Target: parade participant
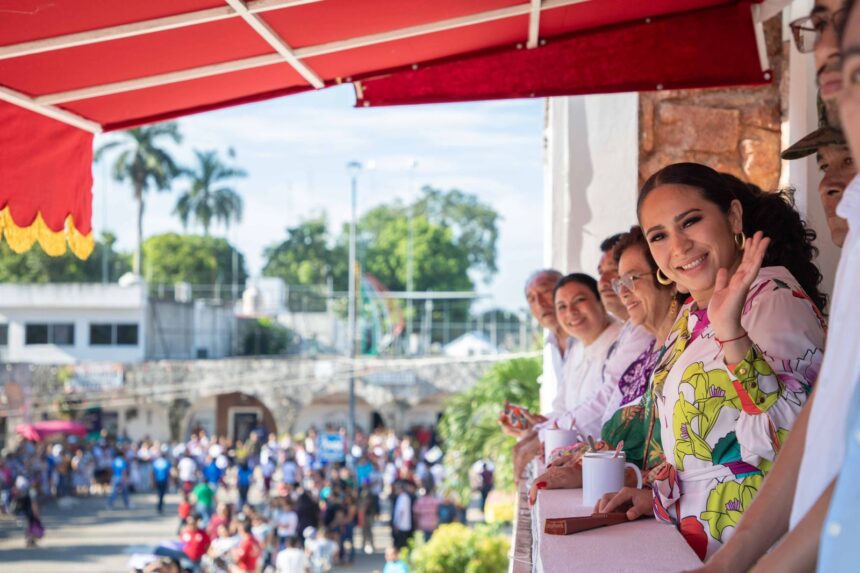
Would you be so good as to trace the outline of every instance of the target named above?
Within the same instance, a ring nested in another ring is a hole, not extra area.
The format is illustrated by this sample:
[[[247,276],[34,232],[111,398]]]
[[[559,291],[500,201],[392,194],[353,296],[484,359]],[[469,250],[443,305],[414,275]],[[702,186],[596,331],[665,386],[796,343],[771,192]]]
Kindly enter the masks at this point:
[[[157,507],[158,514],[163,514],[164,500],[168,487],[171,469],[170,461],[166,458],[163,451],[159,449],[158,453],[152,463],[153,478],[156,488],[158,498]]]
[[[237,573],[256,572],[258,561],[262,553],[261,546],[252,533],[252,526],[251,521],[247,520],[240,525],[240,543],[233,551],[233,556],[235,564],[231,566],[231,573]]]
[[[822,310],[826,299],[819,291],[820,274],[812,262],[814,233],[807,229],[793,207],[780,194],[767,194],[733,177],[698,164],[681,163],[664,168],[647,180],[639,196],[638,215],[662,282],[672,281],[692,296],[683,306],[665,344],[666,348],[652,375],[652,387],[661,425],[661,439],[667,462],[654,482],[653,491],[630,488],[605,496],[596,509],[608,512],[632,503],[627,516],[633,519],[654,510],[658,518],[675,523],[701,559],[711,554],[730,537],[737,520],[755,495],[801,409],[817,377],[824,341]]]
[[[276,573],[310,573],[311,569],[310,561],[306,554],[298,545],[298,538],[294,536],[288,539],[286,548],[278,553],[275,562]]]
[[[36,547],[36,541],[44,536],[44,528],[39,513],[39,507],[29,481],[23,476],[18,476],[15,481],[12,491],[12,513],[23,516],[26,520],[26,524],[24,532],[26,548]]]
[[[107,503],[108,508],[113,509],[115,500],[118,494],[122,495],[123,502],[126,509],[130,508],[128,489],[129,474],[128,463],[125,458],[123,450],[118,447],[115,452],[114,458],[112,464],[112,476],[111,480],[112,490]]]
[[[197,566],[199,566],[201,558],[205,555],[209,548],[211,540],[207,532],[199,527],[198,517],[193,514],[186,519],[185,526],[180,536],[183,545],[182,549],[186,556]]]

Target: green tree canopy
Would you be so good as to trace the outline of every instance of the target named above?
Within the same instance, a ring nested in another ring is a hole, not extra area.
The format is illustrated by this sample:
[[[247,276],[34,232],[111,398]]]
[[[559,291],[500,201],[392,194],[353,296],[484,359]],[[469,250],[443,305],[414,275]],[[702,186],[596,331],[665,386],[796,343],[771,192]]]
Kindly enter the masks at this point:
[[[69,252],[59,258],[46,255],[38,244],[25,253],[19,254],[12,251],[4,241],[0,246],[0,282],[13,283],[87,282],[101,282],[104,278],[109,282],[114,282],[123,274],[130,270],[130,256],[126,253],[119,253],[114,250],[115,236],[109,232],[105,232],[96,244],[96,248],[88,259],[82,261]],[[106,269],[107,275],[102,274]]]
[[[412,214],[414,290],[453,291],[472,290],[474,285],[469,271],[480,273],[487,281],[496,271],[496,250],[498,214],[490,206],[480,202],[476,196],[458,190],[442,191],[425,186],[422,196],[410,206],[398,201],[381,205],[364,214],[357,224],[357,252],[364,272],[372,274],[391,291],[405,290],[407,285],[410,220]],[[335,290],[347,290],[349,225],[345,223],[336,239],[330,234],[326,218],[322,216],[304,221],[298,225],[287,229],[287,240],[266,249],[263,275],[282,277],[288,284],[323,285],[328,277],[333,277]]]
[[[143,248],[146,264],[145,279],[151,284],[174,284],[179,281],[198,285],[218,283],[227,285],[235,281],[232,275],[234,247],[225,239],[195,235],[182,235],[174,233],[167,233],[149,237],[144,243]],[[237,251],[237,264],[236,283],[243,284],[247,276],[243,254]]]
[[[287,284],[311,286],[324,285],[326,281],[333,273],[334,258],[336,254],[330,244],[327,221],[325,214],[302,221],[296,226],[287,228],[287,238],[282,242],[266,248],[264,252],[265,264],[263,271],[264,276],[274,276],[282,278]],[[346,269],[346,261],[342,266]]]

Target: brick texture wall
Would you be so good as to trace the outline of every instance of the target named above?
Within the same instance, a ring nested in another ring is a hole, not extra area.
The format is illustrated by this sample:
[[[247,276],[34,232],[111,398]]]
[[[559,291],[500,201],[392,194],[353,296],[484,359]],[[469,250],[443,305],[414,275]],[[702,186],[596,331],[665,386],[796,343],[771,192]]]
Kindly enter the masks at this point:
[[[785,113],[783,93],[786,75],[784,51],[788,48],[780,38],[781,20],[779,15],[765,23],[765,34],[774,80],[768,86],[727,89],[691,90],[668,90],[657,92],[644,92],[640,94],[640,156],[639,173],[640,185],[652,174],[668,164],[685,161],[704,163],[718,170],[728,172],[768,190],[777,189],[780,172],[781,122]]]

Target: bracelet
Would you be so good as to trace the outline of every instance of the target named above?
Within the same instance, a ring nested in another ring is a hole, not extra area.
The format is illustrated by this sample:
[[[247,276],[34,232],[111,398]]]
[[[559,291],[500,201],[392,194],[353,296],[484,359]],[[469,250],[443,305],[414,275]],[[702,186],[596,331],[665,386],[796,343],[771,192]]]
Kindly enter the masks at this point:
[[[733,342],[739,340],[748,336],[748,332],[744,332],[742,335],[726,340],[721,340],[715,337],[716,342],[722,347],[725,343]]]

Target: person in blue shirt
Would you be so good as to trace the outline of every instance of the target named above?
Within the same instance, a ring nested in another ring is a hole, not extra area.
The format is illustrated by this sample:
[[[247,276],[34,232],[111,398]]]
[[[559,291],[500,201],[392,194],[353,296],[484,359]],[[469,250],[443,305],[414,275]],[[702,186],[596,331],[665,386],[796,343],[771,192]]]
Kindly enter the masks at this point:
[[[130,506],[128,492],[128,475],[129,471],[128,464],[124,456],[124,452],[120,447],[115,452],[112,464],[112,480],[111,478],[112,490],[107,502],[108,508],[112,509],[117,495],[121,492],[124,505],[127,510]]]
[[[248,493],[251,483],[253,474],[253,470],[246,461],[242,461],[238,468],[237,483],[239,497],[238,510],[241,511],[248,499]]]
[[[203,473],[206,480],[213,491],[217,491],[220,482],[223,475],[223,470],[219,467],[215,458],[209,457],[209,462],[204,469]]]
[[[158,497],[157,510],[159,514],[163,514],[164,498],[168,488],[171,468],[171,463],[165,457],[163,452],[159,452],[156,459],[152,463],[153,476],[156,487]]]
[[[386,549],[385,557],[386,563],[383,569],[383,573],[409,573],[406,563],[400,559],[399,551],[395,547],[391,546]]]

